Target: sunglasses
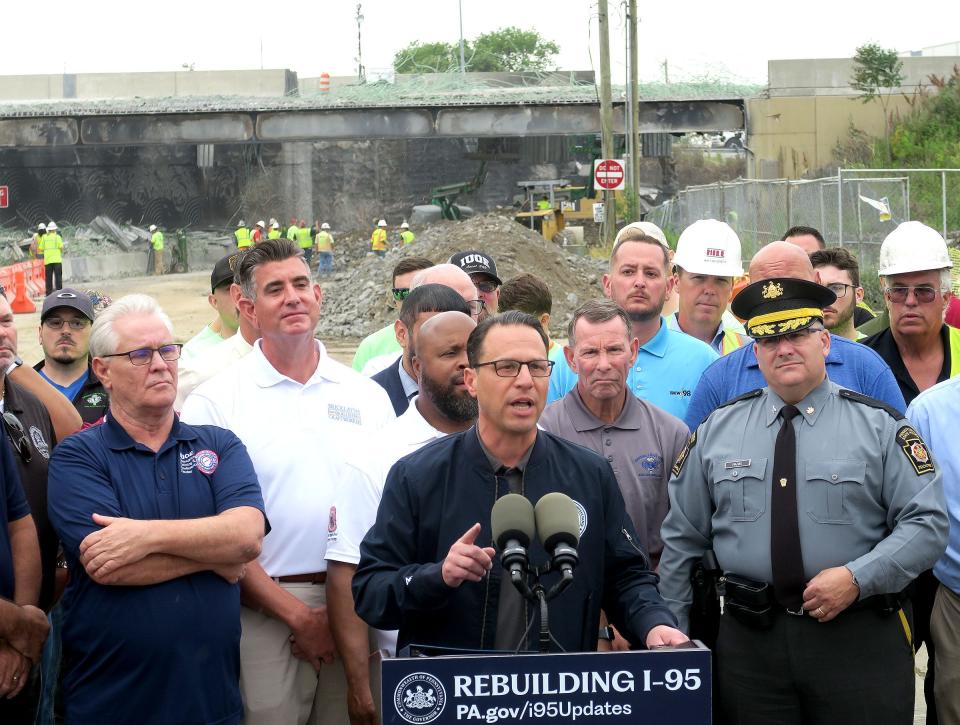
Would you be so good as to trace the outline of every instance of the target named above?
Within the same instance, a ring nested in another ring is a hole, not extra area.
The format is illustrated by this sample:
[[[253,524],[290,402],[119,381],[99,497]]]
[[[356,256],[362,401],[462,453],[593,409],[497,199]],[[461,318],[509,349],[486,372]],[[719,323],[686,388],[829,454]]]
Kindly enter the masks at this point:
[[[32,455],[30,451],[29,444],[23,425],[19,419],[11,412],[3,412],[3,419],[9,434],[10,441],[25,464],[29,464],[32,460]]]
[[[924,304],[932,303],[941,291],[936,288],[928,285],[912,286],[904,286],[899,285],[891,287],[884,288],[884,293],[891,302],[900,304],[905,303],[912,289],[917,303]]]

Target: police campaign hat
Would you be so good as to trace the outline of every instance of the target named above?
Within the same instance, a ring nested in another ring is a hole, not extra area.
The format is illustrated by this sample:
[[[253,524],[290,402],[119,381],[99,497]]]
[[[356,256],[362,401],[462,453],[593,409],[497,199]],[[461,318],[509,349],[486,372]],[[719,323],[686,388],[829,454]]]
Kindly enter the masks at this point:
[[[224,257],[217,261],[211,274],[211,291],[215,292],[217,288],[225,284],[233,282],[235,270],[243,253],[237,252]]]
[[[792,278],[771,278],[750,284],[739,293],[732,303],[732,312],[745,321],[746,334],[755,339],[780,336],[808,328],[818,320],[823,321],[823,309],[836,301],[836,295],[826,287],[810,281]]]

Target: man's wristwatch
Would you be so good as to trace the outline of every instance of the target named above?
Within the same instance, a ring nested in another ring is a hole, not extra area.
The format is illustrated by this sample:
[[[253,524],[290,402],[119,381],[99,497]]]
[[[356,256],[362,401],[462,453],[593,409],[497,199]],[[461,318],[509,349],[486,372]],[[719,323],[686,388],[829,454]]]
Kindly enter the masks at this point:
[[[614,639],[614,631],[612,627],[608,625],[609,626],[600,627],[598,635],[598,640],[604,640],[612,642]]]
[[[18,355],[16,355],[13,361],[7,369],[5,373],[7,376],[14,371],[19,366],[23,365],[23,359]]]

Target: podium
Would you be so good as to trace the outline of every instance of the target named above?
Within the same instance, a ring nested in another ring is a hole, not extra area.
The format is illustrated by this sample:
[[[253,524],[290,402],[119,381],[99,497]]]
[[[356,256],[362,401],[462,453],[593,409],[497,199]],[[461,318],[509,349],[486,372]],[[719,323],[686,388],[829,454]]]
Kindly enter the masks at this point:
[[[638,651],[549,654],[513,654],[486,653],[401,657],[382,661],[381,713],[383,725],[404,725],[535,722],[544,725],[582,721],[630,724],[704,725],[711,722],[711,653],[696,641],[688,647]],[[443,650],[424,648],[425,652],[432,655]]]

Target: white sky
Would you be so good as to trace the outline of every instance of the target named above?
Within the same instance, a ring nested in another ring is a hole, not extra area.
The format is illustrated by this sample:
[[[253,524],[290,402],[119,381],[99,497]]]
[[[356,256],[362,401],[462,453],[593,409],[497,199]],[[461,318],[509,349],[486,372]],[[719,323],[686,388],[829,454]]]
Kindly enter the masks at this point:
[[[111,0],[89,2],[6,2],[0,16],[3,39],[2,75],[179,70],[184,63],[194,63],[197,70],[261,68],[261,38],[264,68],[288,68],[303,76],[354,74],[357,54],[356,0],[315,0],[311,3],[291,0],[234,0],[226,2],[170,0],[149,3]],[[662,78],[661,62],[668,58],[671,81],[706,75],[744,82],[766,83],[767,59],[791,58],[850,57],[856,46],[868,41],[903,51],[960,40],[960,2],[953,0],[878,1],[863,3],[828,0],[776,3],[748,0],[726,3],[703,0],[640,2],[640,76],[644,81]],[[587,70],[598,65],[596,3],[591,0],[462,0],[464,37],[468,38],[509,25],[535,29],[562,48],[557,64],[565,70]],[[455,42],[459,37],[458,0],[363,0],[363,61],[369,72],[390,67],[394,53],[414,40]],[[624,1],[609,0],[614,83],[624,80]]]

